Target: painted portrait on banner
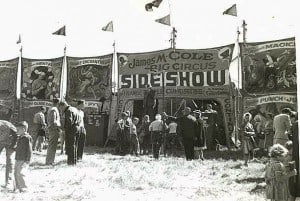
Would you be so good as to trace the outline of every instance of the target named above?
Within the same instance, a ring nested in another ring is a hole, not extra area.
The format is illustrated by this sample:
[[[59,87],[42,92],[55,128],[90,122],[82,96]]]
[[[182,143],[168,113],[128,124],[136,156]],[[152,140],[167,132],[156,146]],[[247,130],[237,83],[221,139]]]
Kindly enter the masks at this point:
[[[13,59],[5,61],[0,61],[0,99],[4,100],[13,99],[15,98],[16,94],[16,88],[17,72],[18,62],[19,58],[14,58],[16,59]]]
[[[112,54],[110,55],[95,57],[87,57],[83,58],[71,57],[67,57],[68,76],[68,80],[67,97],[71,99],[99,100],[101,101],[109,99],[111,92],[111,78],[112,58]]]
[[[240,44],[241,48],[242,58],[243,78],[244,88],[248,94],[263,94],[283,92],[292,92],[296,93],[297,84],[296,71],[295,41],[296,40],[293,38],[257,43],[252,43]]]
[[[21,98],[28,100],[47,100],[55,98],[59,98],[60,94],[60,88],[61,76],[63,57],[58,58],[42,60],[30,59],[22,58],[22,81]]]

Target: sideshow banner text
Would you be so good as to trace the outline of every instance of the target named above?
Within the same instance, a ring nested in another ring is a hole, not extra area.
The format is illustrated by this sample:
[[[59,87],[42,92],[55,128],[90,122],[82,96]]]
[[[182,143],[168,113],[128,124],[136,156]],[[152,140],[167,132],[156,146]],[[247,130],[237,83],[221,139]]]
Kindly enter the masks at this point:
[[[0,61],[0,99],[5,100],[11,100],[15,99],[16,93],[16,86],[17,74],[17,70],[19,58],[14,58],[16,59],[13,59],[5,61]]]
[[[297,82],[296,73],[295,39],[293,38],[257,43],[252,43],[240,44],[241,51],[242,57],[242,63],[244,88],[248,94],[262,94],[281,93],[292,92],[296,93]]]
[[[111,74],[113,54],[108,55],[95,57],[67,57],[68,76],[67,95],[69,99],[74,99],[97,100],[106,100],[110,98],[111,92]]]
[[[221,47],[209,49],[195,50],[175,50],[171,49],[145,53],[117,53],[119,72],[119,88],[123,89],[128,88],[126,89],[144,88],[146,84],[149,84],[153,87],[161,87],[164,79],[165,87],[195,87],[218,86],[228,85],[229,81],[228,71],[233,49],[233,45],[230,45]]]
[[[21,98],[27,100],[50,100],[54,98],[59,98],[60,94],[60,88],[62,65],[63,61],[63,57],[59,57],[61,58],[47,59],[42,60],[36,59],[32,59],[22,58],[22,79]]]

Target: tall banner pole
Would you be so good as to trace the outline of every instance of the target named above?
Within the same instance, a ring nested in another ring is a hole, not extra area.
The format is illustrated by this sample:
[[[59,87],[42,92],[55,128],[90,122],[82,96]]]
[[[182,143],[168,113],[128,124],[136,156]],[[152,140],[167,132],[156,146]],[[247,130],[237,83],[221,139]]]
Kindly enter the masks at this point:
[[[21,96],[21,92],[22,82],[21,84],[22,76],[22,64],[23,48],[21,43],[20,47],[19,52],[20,50],[20,55],[19,60],[17,72],[17,81],[16,85],[17,83],[16,92],[17,104],[18,112],[17,110],[18,115],[17,120],[20,121],[21,121],[21,112],[22,108],[21,103],[21,99],[20,94]]]
[[[237,27],[237,39],[238,55],[238,62],[237,60],[238,66],[238,80],[237,93],[235,97],[236,97],[235,104],[236,105],[235,110],[236,119],[235,124],[235,133],[236,131],[235,138],[235,143],[237,143],[239,132],[239,126],[240,108],[240,102],[239,104],[240,98],[240,89],[239,91],[240,83],[240,55],[239,38],[240,34],[239,27]]]

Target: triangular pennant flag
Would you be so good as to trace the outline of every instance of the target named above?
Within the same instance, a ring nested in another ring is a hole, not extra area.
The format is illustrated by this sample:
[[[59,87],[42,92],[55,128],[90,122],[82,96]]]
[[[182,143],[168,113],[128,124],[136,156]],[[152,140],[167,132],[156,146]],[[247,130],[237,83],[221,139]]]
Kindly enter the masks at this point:
[[[21,38],[20,33],[17,41],[16,44],[20,44],[21,42]]]
[[[56,31],[51,34],[55,35],[61,35],[66,36],[66,26],[64,26],[62,27]]]
[[[162,1],[163,0],[155,0],[151,2],[146,4],[145,7],[146,11],[153,11],[152,7],[154,7],[158,8]]]
[[[102,27],[102,30],[105,31],[113,32],[113,21],[110,21],[106,26]]]
[[[237,16],[237,11],[236,4],[233,5],[229,8],[223,12],[223,16],[225,14],[235,16]]]
[[[170,14],[168,14],[168,15],[162,18],[154,20],[156,21],[156,22],[170,26]]]

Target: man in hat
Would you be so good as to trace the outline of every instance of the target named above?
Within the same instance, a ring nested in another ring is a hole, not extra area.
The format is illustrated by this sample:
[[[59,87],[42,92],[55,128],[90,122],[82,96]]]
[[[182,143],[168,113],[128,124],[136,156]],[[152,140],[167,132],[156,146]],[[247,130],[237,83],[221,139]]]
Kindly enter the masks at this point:
[[[12,171],[12,155],[16,148],[17,140],[17,130],[15,126],[11,123],[7,121],[3,120],[0,120],[0,155],[3,149],[5,149],[6,153],[6,164],[5,179],[5,183],[4,187],[8,187],[7,186],[12,179],[11,175]]]
[[[52,103],[52,107],[48,110],[47,116],[48,126],[48,133],[49,141],[47,150],[46,161],[46,165],[50,165],[54,163],[55,157],[58,141],[59,135],[60,137],[61,129],[60,114],[58,108],[59,100],[57,99],[53,99]]]
[[[67,164],[70,165],[76,165],[77,161],[77,157],[78,139],[80,130],[80,126],[81,118],[76,108],[71,106],[67,103],[68,102],[63,101],[59,103],[59,110],[65,114],[65,138],[66,144]]]

